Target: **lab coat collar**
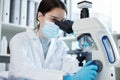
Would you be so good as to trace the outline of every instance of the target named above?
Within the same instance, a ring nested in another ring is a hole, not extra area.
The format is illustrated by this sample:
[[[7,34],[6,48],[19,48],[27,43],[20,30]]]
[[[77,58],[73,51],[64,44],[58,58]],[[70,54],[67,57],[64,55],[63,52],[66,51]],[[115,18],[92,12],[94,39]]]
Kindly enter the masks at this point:
[[[29,28],[28,27],[26,31],[31,39],[37,39],[38,37],[37,38],[38,34],[35,34],[34,30],[33,30]]]
[[[53,53],[55,53],[57,49],[56,40],[57,39],[51,39],[51,43],[49,48],[47,54],[45,61],[45,64],[49,63],[49,59],[52,59],[50,58],[54,56]]]
[[[49,58],[50,60],[53,55],[53,53],[57,52],[56,51],[57,46],[56,43],[57,39],[51,39],[51,41],[50,39],[51,43],[47,53],[46,59],[43,58],[45,57],[42,57],[41,61],[43,62],[45,61],[45,62],[44,66],[45,65],[49,62]],[[41,44],[39,40],[39,36],[38,38],[39,35],[34,32],[34,30],[28,28],[27,30],[26,30],[28,34],[31,39],[35,39],[37,41]],[[44,56],[43,53],[43,52],[42,50],[41,56]],[[53,50],[54,52],[52,52]],[[44,61],[43,61],[43,60],[44,60]],[[42,63],[42,64],[43,64],[43,63]]]
[[[38,34],[38,30],[33,30],[29,28],[28,27],[26,31],[31,39],[38,39],[40,35]],[[51,41],[50,39],[49,42]]]

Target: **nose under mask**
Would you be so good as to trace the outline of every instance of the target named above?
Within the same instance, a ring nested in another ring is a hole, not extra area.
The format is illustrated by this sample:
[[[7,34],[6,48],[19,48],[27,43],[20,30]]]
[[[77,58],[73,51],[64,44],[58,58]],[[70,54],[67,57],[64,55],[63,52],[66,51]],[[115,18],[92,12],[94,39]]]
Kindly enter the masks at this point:
[[[49,39],[53,38],[57,38],[61,33],[62,32],[59,28],[55,23],[49,21],[45,21],[45,23],[42,29],[42,31],[45,37]]]

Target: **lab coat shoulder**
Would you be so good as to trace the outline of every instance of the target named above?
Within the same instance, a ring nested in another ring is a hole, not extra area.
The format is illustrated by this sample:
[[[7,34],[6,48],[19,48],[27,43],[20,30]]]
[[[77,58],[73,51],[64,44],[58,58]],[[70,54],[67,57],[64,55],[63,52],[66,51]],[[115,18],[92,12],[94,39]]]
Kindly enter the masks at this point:
[[[21,32],[23,33],[19,33],[12,37],[11,41],[10,39],[10,44],[14,43],[15,42],[19,42],[24,40],[24,36],[26,32]]]
[[[33,42],[35,41],[32,39],[35,39],[33,38],[38,39],[35,34],[33,30],[29,29],[28,29],[24,32],[22,32],[17,34],[10,40],[10,44],[8,45],[10,45],[11,57],[12,59],[16,57],[15,56],[19,58],[20,56],[21,58],[21,59],[17,61],[21,61],[22,59],[25,60],[23,59],[27,60],[28,57],[29,59],[28,54],[30,54],[32,53],[31,50],[32,52],[31,47],[32,42],[36,43],[37,45],[37,42]]]
[[[10,44],[10,51],[12,52],[11,55],[11,56],[14,55],[18,54],[22,53],[20,54],[25,53],[27,52],[27,48],[28,40],[27,42],[26,32],[21,32],[23,33],[19,33],[14,36],[10,41],[9,46]]]
[[[33,34],[33,33],[31,29],[27,28],[29,29],[26,29],[26,31],[19,33],[18,32],[15,36],[14,35],[10,41],[10,43],[15,42],[13,41],[20,42],[20,41],[25,42],[29,37],[29,35]],[[32,33],[30,34],[29,34],[31,30]]]
[[[10,48],[12,47],[13,48],[16,45],[16,47],[19,47],[21,50],[23,47],[22,46],[24,46],[24,48],[26,47],[27,49],[28,45],[27,44],[30,44],[28,42],[31,39],[31,36],[35,36],[36,37],[35,33],[33,32],[33,30],[30,29],[28,29],[25,32],[22,32],[15,35],[15,36],[13,36],[13,38],[10,40]],[[32,35],[30,36],[30,35]]]
[[[21,49],[25,49],[21,51],[25,51],[24,50],[26,51],[25,47],[27,46],[25,45],[27,41],[26,40],[25,38],[27,37],[24,36],[25,32],[21,32],[23,33],[19,33],[14,36],[10,41],[10,44],[9,42],[11,52],[15,52],[16,51]],[[18,52],[19,52],[20,51],[18,51]],[[12,54],[13,53],[11,53],[11,54]]]

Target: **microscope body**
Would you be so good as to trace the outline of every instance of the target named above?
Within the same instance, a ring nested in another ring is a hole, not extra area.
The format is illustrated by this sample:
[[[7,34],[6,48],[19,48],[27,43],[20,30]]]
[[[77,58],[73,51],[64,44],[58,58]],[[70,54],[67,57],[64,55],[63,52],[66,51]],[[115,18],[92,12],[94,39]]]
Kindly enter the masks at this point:
[[[91,53],[91,60],[98,60],[102,62],[103,66],[102,70],[99,73],[95,80],[102,80],[100,79],[109,80],[120,80],[120,75],[119,77],[120,71],[120,56],[117,50],[116,46],[112,37],[108,29],[105,27],[104,26],[98,19],[94,18],[82,18],[84,19],[80,19],[74,22],[72,28],[75,35],[78,39],[77,40],[79,41],[81,35],[86,35],[86,34],[88,35],[89,34],[91,38],[94,42],[92,46],[90,46],[91,51],[90,55]]]

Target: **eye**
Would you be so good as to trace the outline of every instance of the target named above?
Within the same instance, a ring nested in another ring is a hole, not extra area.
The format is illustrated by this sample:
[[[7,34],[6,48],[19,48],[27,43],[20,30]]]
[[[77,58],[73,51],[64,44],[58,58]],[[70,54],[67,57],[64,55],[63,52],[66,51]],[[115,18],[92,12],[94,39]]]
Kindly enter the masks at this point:
[[[49,18],[49,19],[51,22],[55,22],[55,19],[53,18]]]
[[[60,21],[63,22],[67,19],[65,18],[64,18]]]
[[[54,22],[58,19],[52,19],[53,23]]]
[[[54,18],[50,20],[53,22],[58,21],[60,21]]]

